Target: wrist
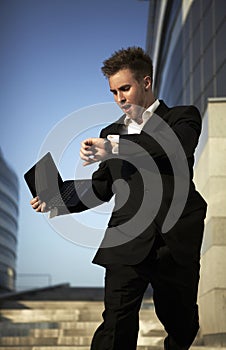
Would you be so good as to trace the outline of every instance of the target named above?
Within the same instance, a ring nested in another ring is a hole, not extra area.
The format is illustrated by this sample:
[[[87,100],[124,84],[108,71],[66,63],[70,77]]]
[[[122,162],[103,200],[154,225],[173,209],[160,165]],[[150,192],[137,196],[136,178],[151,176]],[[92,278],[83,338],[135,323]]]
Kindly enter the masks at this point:
[[[106,153],[111,154],[112,152],[112,145],[111,141],[109,141],[106,137],[104,140],[104,148],[106,152]]]

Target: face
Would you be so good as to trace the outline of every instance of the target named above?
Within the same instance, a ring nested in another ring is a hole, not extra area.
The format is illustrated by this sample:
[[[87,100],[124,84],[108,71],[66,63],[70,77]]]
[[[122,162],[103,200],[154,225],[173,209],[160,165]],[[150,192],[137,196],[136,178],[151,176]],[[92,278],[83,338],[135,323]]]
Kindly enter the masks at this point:
[[[136,80],[133,73],[128,69],[122,69],[113,75],[109,78],[109,82],[110,90],[113,94],[115,101],[125,114],[127,114],[130,118],[134,120],[139,121],[144,110],[148,108],[153,102],[153,97],[151,89],[151,78],[147,76],[140,81]]]

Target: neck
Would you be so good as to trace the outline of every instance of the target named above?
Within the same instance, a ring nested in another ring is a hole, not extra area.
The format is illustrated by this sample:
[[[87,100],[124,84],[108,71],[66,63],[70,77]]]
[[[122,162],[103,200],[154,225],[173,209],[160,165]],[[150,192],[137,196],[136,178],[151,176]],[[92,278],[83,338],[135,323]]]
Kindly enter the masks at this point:
[[[143,122],[142,116],[140,116],[135,119],[133,120],[138,124],[142,124]]]
[[[147,105],[146,109],[150,107],[156,100],[156,98],[155,97],[152,93],[148,101],[148,107]]]
[[[136,119],[133,120],[138,124],[142,124],[143,122],[142,116],[144,111],[148,109],[156,100],[156,98],[152,95],[148,102],[147,103],[145,108],[144,106],[142,113],[139,115],[138,115]]]

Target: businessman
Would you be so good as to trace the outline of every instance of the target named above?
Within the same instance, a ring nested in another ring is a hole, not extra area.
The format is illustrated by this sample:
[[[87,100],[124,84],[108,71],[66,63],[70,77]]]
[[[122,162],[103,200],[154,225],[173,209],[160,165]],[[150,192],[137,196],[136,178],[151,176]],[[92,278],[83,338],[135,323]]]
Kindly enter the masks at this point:
[[[123,112],[122,117],[102,130],[99,138],[88,138],[81,143],[80,156],[86,166],[100,161],[98,169],[92,174],[93,189],[98,199],[105,202],[114,197],[115,205],[102,242],[92,262],[105,267],[105,309],[103,313],[103,321],[94,334],[90,350],[136,350],[139,325],[139,311],[144,293],[150,282],[153,289],[153,299],[156,313],[168,334],[164,342],[164,350],[186,350],[190,348],[199,328],[197,297],[199,279],[200,255],[207,204],[196,190],[192,180],[193,176],[194,153],[201,130],[201,117],[195,106],[179,106],[170,108],[162,101],[157,100],[152,90],[153,71],[151,58],[139,47],[131,47],[114,52],[110,58],[105,60],[102,69],[103,74],[108,80],[110,89],[115,101]],[[45,211],[45,203],[41,203],[37,197],[30,202],[35,211]]]

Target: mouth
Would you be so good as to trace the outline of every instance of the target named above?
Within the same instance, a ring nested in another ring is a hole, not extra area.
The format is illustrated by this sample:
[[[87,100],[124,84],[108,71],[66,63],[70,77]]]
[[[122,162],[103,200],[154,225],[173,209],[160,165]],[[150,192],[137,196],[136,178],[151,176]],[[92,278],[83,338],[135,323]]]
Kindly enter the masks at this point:
[[[121,106],[121,108],[124,112],[125,113],[129,113],[130,109],[131,111],[132,105],[128,104],[126,105]]]

